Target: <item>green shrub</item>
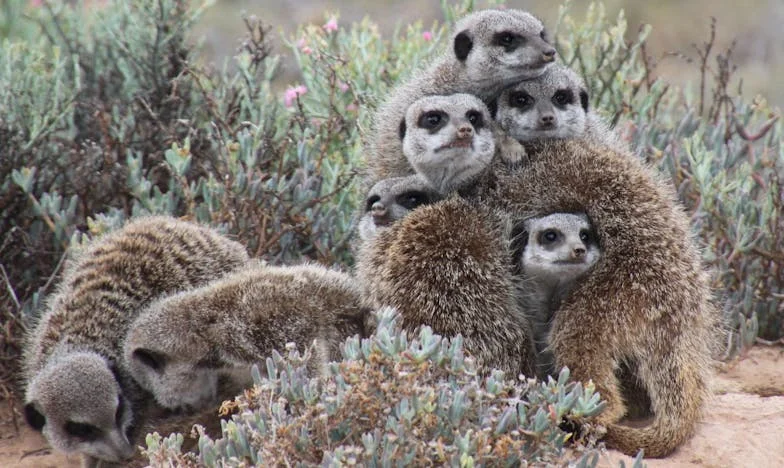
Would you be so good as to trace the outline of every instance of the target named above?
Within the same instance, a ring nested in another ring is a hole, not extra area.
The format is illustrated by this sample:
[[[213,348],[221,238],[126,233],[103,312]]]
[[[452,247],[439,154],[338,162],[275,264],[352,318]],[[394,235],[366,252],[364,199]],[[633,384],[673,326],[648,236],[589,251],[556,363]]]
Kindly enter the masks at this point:
[[[229,421],[222,423],[222,435],[214,440],[202,432],[198,444],[199,454],[181,453],[182,435],[173,435],[164,439],[156,433],[147,437],[148,455],[152,466],[271,466],[285,463],[300,466],[415,466],[438,465],[461,466],[516,466],[522,461],[530,463],[553,463],[565,456],[563,444],[572,434],[558,428],[563,418],[577,423],[599,412],[604,407],[590,385],[568,382],[569,371],[563,370],[558,380],[514,382],[498,370],[486,377],[478,376],[472,359],[463,358],[461,338],[450,340],[433,334],[429,327],[422,327],[416,338],[410,340],[398,324],[393,309],[381,309],[377,333],[368,339],[349,338],[343,346],[344,361],[331,364],[330,377],[322,380],[308,378],[303,358],[293,348],[285,358],[276,353],[266,361],[266,376],[254,368],[255,387],[226,407],[236,411]],[[596,463],[597,454],[590,451],[580,457],[583,464]]]

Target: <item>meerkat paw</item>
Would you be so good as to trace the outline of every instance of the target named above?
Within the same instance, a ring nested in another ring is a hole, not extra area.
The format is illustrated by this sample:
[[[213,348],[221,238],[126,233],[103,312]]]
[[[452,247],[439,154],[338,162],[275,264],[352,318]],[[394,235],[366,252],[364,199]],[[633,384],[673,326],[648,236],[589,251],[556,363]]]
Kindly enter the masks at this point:
[[[517,165],[522,164],[528,161],[528,156],[524,146],[518,141],[508,135],[504,134],[499,140],[498,144],[500,149],[499,152],[500,157],[503,162],[508,165]]]

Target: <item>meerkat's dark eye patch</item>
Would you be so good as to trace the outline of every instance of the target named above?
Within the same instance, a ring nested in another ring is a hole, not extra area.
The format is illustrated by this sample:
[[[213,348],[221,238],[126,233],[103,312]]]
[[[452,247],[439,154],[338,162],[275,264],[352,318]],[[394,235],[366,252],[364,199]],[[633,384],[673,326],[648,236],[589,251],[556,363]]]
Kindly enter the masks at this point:
[[[40,412],[35,408],[33,403],[29,403],[24,406],[24,416],[27,423],[35,430],[40,432],[46,423],[46,417]]]
[[[468,120],[476,130],[483,128],[485,124],[483,116],[481,112],[477,110],[470,110],[466,113],[466,117]]]
[[[583,241],[585,244],[589,244],[593,242],[593,237],[590,231],[584,229],[580,231],[579,236],[582,242]]]
[[[552,98],[553,104],[559,107],[564,107],[571,104],[575,103],[575,97],[573,91],[570,89],[566,88],[564,89],[560,89],[555,92]]]
[[[467,57],[472,49],[473,45],[473,41],[466,29],[456,35],[454,40],[453,47],[455,55],[460,62],[465,61]]]
[[[365,209],[366,212],[371,210],[373,205],[377,202],[381,200],[379,195],[372,195],[367,199]]]
[[[89,424],[67,421],[64,428],[66,433],[83,441],[93,441],[99,438],[101,434],[101,430],[94,426]]]
[[[559,232],[554,229],[548,229],[539,233],[539,237],[538,240],[541,245],[547,245],[552,243],[558,240],[559,236]]]
[[[132,357],[144,365],[156,371],[162,371],[165,366],[165,358],[162,354],[146,349],[139,348],[133,351]]]
[[[521,35],[511,31],[504,31],[493,34],[492,45],[497,46],[504,47],[506,52],[512,52],[521,46],[525,43],[525,38]]]
[[[402,141],[405,137],[406,131],[407,129],[405,119],[401,119],[398,129],[398,135],[400,140]]]
[[[518,108],[522,110],[527,110],[533,106],[535,99],[529,94],[525,91],[514,91],[509,94],[509,98],[508,103],[510,107],[514,108]]]
[[[412,210],[417,207],[427,204],[431,202],[431,197],[426,192],[414,190],[402,193],[396,197],[396,203],[409,210]]]
[[[586,113],[588,112],[589,102],[589,97],[587,91],[583,89],[581,89],[579,93],[581,104],[582,107]]]
[[[549,43],[547,36],[546,30],[544,28],[540,33],[540,35],[539,35],[542,40]]]
[[[432,134],[442,128],[448,122],[449,118],[445,112],[437,110],[433,110],[431,111],[427,111],[421,114],[418,120],[417,125],[421,128],[428,129]]]
[[[125,404],[124,399],[120,396],[117,408],[115,414],[115,422],[119,425],[123,416],[125,412]]]

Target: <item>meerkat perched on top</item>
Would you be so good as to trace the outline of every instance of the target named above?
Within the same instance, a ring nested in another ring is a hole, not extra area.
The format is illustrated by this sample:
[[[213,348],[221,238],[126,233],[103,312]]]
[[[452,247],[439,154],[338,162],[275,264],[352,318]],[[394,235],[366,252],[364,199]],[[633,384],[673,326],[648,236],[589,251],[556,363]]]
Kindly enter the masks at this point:
[[[358,242],[366,242],[374,238],[378,230],[388,226],[407,215],[412,209],[438,201],[443,198],[420,174],[408,176],[385,179],[378,182],[370,189],[365,201],[364,210],[357,227]]]
[[[524,144],[532,142],[554,139],[568,139],[572,138],[589,139],[595,143],[604,144],[621,149],[619,140],[602,119],[589,108],[589,95],[584,81],[576,72],[561,64],[554,64],[541,76],[520,83],[503,91],[497,100],[490,105],[495,119],[508,136]]]
[[[372,155],[367,162],[365,186],[371,186],[381,179],[410,175],[413,171],[403,153],[401,135],[407,111],[410,105],[424,96],[463,93],[474,94],[487,103],[497,97],[505,87],[541,75],[555,60],[556,51],[550,43],[542,22],[530,14],[520,10],[509,9],[505,10],[483,10],[472,13],[459,20],[455,25],[449,48],[427,68],[396,87],[374,114],[374,140],[370,151]]]
[[[718,343],[720,316],[712,300],[707,274],[702,266],[700,252],[691,236],[688,217],[676,199],[674,190],[632,154],[585,141],[555,140],[538,146],[524,167],[499,174],[496,188],[482,195],[486,202],[499,206],[518,219],[556,212],[585,212],[593,225],[602,253],[590,274],[582,278],[554,315],[549,341],[558,368],[567,366],[576,380],[592,380],[608,406],[596,421],[608,427],[607,444],[631,455],[644,448],[645,456],[660,457],[668,455],[693,434],[707,396],[713,352]],[[632,369],[636,380],[650,399],[653,422],[645,428],[634,428],[620,423],[629,406],[637,406],[640,402],[622,400],[623,389],[616,373],[621,368]]]
[[[218,378],[221,373],[236,378],[238,389],[251,385],[250,365],[266,360],[274,349],[283,351],[287,342],[295,342],[301,351],[317,341],[310,367],[314,374],[324,373],[328,362],[341,359],[340,344],[353,335],[364,335],[363,324],[369,309],[364,307],[359,287],[350,275],[315,265],[277,267],[255,264],[206,285],[166,297],[151,304],[131,325],[124,346],[124,356],[132,376],[141,386],[150,391],[161,406],[174,409],[187,408],[201,408],[218,403]]]
[[[442,195],[459,189],[476,180],[483,170],[489,166],[495,153],[494,135],[490,127],[492,120],[486,105],[478,97],[468,94],[455,94],[447,96],[427,96],[416,101],[408,108],[405,118],[405,126],[400,128],[404,154],[416,173],[422,176]]]
[[[138,431],[148,407],[149,396],[131,378],[121,359],[121,342],[131,321],[148,302],[164,294],[199,285],[248,263],[248,256],[243,246],[222,236],[208,228],[166,217],[147,217],[130,222],[121,229],[93,241],[69,264],[58,288],[41,318],[28,337],[23,358],[26,386],[24,411],[27,422],[35,429],[41,431],[52,446],[62,451],[83,453],[84,465],[93,466],[104,462],[119,462],[133,456]]]
[[[508,378],[516,378],[519,374],[534,375],[534,351],[530,325],[518,306],[517,284],[511,272],[509,233],[512,225],[501,213],[458,197],[452,197],[436,203],[417,208],[401,219],[376,233],[373,241],[360,244],[357,255],[356,275],[374,307],[391,306],[399,312],[402,326],[411,331],[422,325],[429,325],[435,333],[450,337],[462,334],[466,353],[475,357],[479,366],[485,370],[495,367],[506,372]]]
[[[530,320],[532,324],[537,353],[537,373],[540,378],[555,374],[554,357],[548,347],[548,337],[554,312],[558,309],[562,300],[568,296],[580,278],[584,276],[599,259],[601,255],[599,247],[587,216],[582,213],[555,213],[548,215],[526,219],[523,224],[524,234],[524,246],[520,261],[523,278],[521,287],[523,309]]]

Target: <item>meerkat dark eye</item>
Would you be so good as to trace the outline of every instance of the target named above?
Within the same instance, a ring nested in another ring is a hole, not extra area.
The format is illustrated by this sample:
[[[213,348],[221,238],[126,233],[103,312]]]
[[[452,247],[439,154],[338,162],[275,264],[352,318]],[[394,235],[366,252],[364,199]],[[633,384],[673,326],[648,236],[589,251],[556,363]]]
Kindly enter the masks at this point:
[[[525,42],[524,37],[518,34],[514,33],[510,31],[502,31],[494,34],[492,42],[494,45],[502,47],[508,52],[512,52]]]
[[[466,117],[475,129],[479,129],[484,127],[484,121],[482,113],[476,110],[471,110],[466,113]]]
[[[67,421],[64,428],[66,433],[83,441],[92,441],[98,439],[101,433],[100,429],[92,425],[79,422]]]
[[[540,243],[546,245],[555,242],[558,238],[558,232],[552,229],[544,230],[540,235]]]
[[[552,98],[552,101],[556,106],[563,107],[574,103],[574,93],[569,89],[562,89],[555,92]]]
[[[509,106],[513,108],[519,108],[524,110],[530,108],[534,103],[534,98],[524,91],[516,91],[509,94]]]
[[[409,191],[411,192],[406,192],[398,196],[396,201],[400,205],[409,210],[412,210],[417,207],[429,203],[429,199],[428,195],[424,192],[418,191]]]
[[[421,115],[418,121],[418,126],[425,129],[430,130],[436,130],[442,127],[448,121],[448,117],[445,112],[439,111],[428,111]]]
[[[548,42],[546,32],[544,29],[540,32],[540,37],[543,41]]]
[[[373,205],[377,202],[381,200],[379,195],[372,195],[367,199],[365,209],[366,212],[371,210]]]
[[[579,236],[581,241],[582,241],[587,244],[591,241],[591,237],[590,233],[586,230],[581,230]]]
[[[144,365],[156,371],[160,371],[164,368],[165,364],[165,359],[163,355],[147,349],[137,349],[133,351],[133,358],[136,359]]]

